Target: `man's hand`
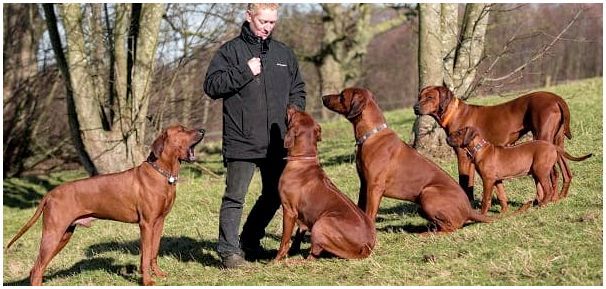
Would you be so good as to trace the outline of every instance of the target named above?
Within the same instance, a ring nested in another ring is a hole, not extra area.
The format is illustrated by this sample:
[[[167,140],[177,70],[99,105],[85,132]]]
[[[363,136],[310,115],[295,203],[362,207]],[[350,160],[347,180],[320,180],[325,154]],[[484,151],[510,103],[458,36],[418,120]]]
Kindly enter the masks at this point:
[[[256,57],[252,58],[247,62],[247,63],[253,74],[255,76],[261,73],[261,62],[260,58]]]

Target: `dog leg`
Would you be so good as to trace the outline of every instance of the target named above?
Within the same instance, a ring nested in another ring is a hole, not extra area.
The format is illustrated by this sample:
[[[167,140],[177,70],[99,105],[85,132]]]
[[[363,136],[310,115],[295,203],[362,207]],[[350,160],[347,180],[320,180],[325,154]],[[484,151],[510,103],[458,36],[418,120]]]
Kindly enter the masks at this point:
[[[373,224],[375,223],[377,214],[381,199],[385,190],[384,186],[373,186],[367,190],[366,195],[367,196],[366,201],[366,207],[365,212],[369,217]]]
[[[159,268],[157,261],[162,234],[164,223],[165,217],[160,217],[156,222],[154,226],[153,232],[152,251],[151,268],[154,275],[160,277],[164,277],[168,274],[164,272]]]
[[[151,279],[150,269],[152,250],[153,226],[148,223],[142,222],[140,225],[141,236],[140,249],[141,253],[140,266],[140,271],[142,275],[142,281],[143,285],[148,286],[152,286],[156,283]]]
[[[498,199],[501,207],[501,213],[506,213],[508,210],[508,201],[504,188],[502,181],[502,180],[496,182],[497,196]]]
[[[495,181],[491,179],[485,179],[487,180],[483,180],[483,191],[481,207],[481,214],[483,215],[487,215],[488,211],[491,206],[491,204],[492,192],[495,185]]]
[[[49,222],[44,224],[39,254],[35,263],[30,273],[30,282],[32,286],[42,286],[43,273],[46,268],[52,259],[68,242],[73,232],[73,228],[66,230],[65,227],[57,226]],[[59,227],[61,229],[51,229]]]
[[[286,256],[288,250],[289,244],[296,222],[297,214],[288,209],[283,208],[283,230],[282,237],[279,249],[274,261],[278,261],[282,259]]]

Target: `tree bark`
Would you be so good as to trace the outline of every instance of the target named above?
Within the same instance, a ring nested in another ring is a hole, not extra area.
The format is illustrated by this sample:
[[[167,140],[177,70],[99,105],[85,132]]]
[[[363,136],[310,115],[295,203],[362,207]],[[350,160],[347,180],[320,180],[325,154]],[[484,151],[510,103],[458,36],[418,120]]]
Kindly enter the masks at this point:
[[[456,96],[465,99],[469,97],[471,85],[475,78],[477,69],[483,55],[485,40],[485,36],[487,28],[490,8],[489,4],[474,3],[472,4],[466,4],[461,39],[457,52],[456,62],[454,63],[453,84],[451,88]]]
[[[320,51],[311,58],[318,67],[321,95],[334,93],[354,84],[358,81],[361,76],[363,60],[367,52],[368,46],[375,36],[400,25],[409,18],[405,13],[391,19],[375,23],[370,20],[375,10],[373,5],[360,3],[354,4],[350,10],[339,3],[321,3],[323,11],[323,34]],[[324,108],[321,116],[326,119],[328,110]]]
[[[71,74],[67,59],[63,51],[61,42],[57,26],[57,21],[54,10],[53,4],[43,4],[44,9],[51,42],[59,70],[60,70],[63,76],[66,87],[66,101],[68,116],[68,121],[70,129],[70,134],[81,163],[89,175],[94,175],[98,174],[98,171],[86,148],[81,132],[75,101],[76,96],[72,84]]]
[[[430,85],[440,85],[443,83],[444,65],[443,61],[444,57],[444,53],[441,27],[451,27],[452,23],[448,24],[446,20],[457,19],[454,17],[442,18],[442,8],[440,4],[429,3],[425,4],[419,4],[419,76],[419,90],[423,87]],[[414,135],[413,146],[421,153],[427,155],[440,155],[452,152],[445,142],[445,133],[432,117],[428,116],[419,116],[415,121],[413,128]]]
[[[155,54],[161,18],[164,10],[162,4],[131,4],[138,8],[136,18],[127,18],[129,6],[117,5],[114,35],[107,35],[101,27],[101,6],[94,6],[92,17],[87,17],[79,4],[63,4],[61,8],[67,43],[67,56],[63,69],[67,85],[71,95],[68,99],[68,106],[74,111],[70,116],[70,122],[77,124],[71,137],[80,138],[83,146],[77,149],[90,156],[95,170],[88,170],[90,174],[122,171],[138,164],[146,158],[143,149],[150,91],[150,84],[155,62]],[[113,104],[106,84],[114,80],[116,84],[116,105],[109,107],[118,111],[117,119],[110,118],[104,108],[105,103]],[[106,52],[107,46],[103,39],[114,37],[113,51]],[[125,39],[130,36],[134,37],[129,45],[133,54],[127,54],[125,49],[126,45]],[[86,34],[82,23],[88,23],[91,28]],[[116,63],[107,60],[109,53],[114,53],[113,59]],[[112,71],[116,74],[109,77],[110,65],[115,65]],[[61,46],[58,42],[58,50],[62,54]],[[85,45],[92,41],[94,45]],[[132,60],[128,66],[128,57]]]

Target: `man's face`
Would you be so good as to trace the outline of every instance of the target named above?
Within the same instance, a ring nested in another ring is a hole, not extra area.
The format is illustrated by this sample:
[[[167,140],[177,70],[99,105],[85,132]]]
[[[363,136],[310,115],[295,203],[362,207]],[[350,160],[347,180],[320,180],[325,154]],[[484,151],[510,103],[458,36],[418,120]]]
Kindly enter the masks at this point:
[[[250,27],[253,33],[264,40],[267,39],[272,32],[276,24],[278,17],[277,10],[267,9],[259,9],[255,11],[246,11],[246,20],[250,23]]]

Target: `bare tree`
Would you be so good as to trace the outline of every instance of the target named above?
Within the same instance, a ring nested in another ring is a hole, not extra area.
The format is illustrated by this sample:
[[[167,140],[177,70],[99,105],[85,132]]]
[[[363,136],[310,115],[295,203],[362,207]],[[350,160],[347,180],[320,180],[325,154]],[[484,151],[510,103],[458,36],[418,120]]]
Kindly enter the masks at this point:
[[[143,148],[151,83],[151,75],[154,70],[155,54],[161,17],[164,12],[164,5],[150,4],[114,5],[114,23],[109,23],[110,16],[101,17],[101,4],[64,4],[60,6],[66,39],[65,52],[58,33],[59,22],[55,20],[53,4],[44,4],[45,12],[57,61],[66,83],[68,112],[71,136],[74,141],[82,163],[89,174],[103,173],[122,170],[140,163],[145,157]],[[112,27],[114,31],[103,27],[103,18],[107,27]],[[107,83],[115,83],[115,89],[107,85]],[[106,14],[110,9],[104,9]]]
[[[373,16],[377,10],[377,5],[369,4],[353,4],[349,5],[330,3],[322,3],[322,24],[323,32],[320,49],[310,56],[305,57],[305,60],[311,61],[316,65],[320,81],[320,95],[329,94],[349,86],[358,81],[362,74],[363,57],[367,54],[368,46],[375,36],[400,25],[412,15],[408,9],[404,9],[392,17],[382,20],[373,21]],[[323,110],[323,118],[327,117],[327,110]]]
[[[52,98],[52,94],[47,95],[45,99],[38,98],[35,90],[38,74],[36,53],[41,36],[44,31],[43,22],[36,5],[26,4],[4,4],[3,67],[3,116],[3,169],[4,175],[17,175],[23,171],[26,158],[35,151],[32,137],[40,117],[36,112],[38,106]]]

